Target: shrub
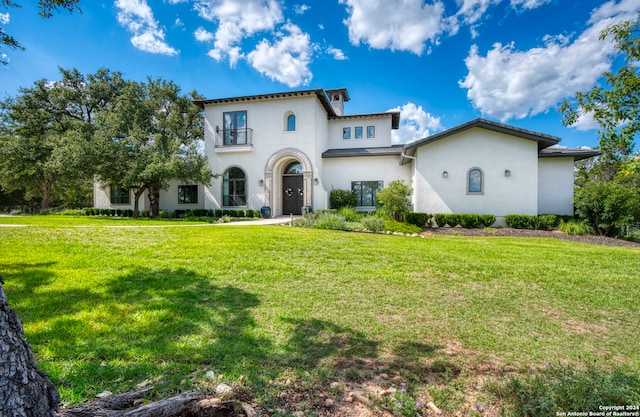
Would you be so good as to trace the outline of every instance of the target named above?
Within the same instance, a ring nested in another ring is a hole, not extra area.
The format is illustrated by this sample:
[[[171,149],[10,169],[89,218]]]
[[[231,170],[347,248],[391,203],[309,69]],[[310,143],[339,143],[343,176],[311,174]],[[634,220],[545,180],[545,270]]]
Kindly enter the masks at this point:
[[[410,200],[409,198],[412,192],[411,186],[406,184],[401,180],[393,180],[384,188],[376,192],[377,203],[381,210],[388,214],[392,220],[403,221],[410,206]]]
[[[148,218],[150,213],[148,210],[142,210],[139,212],[139,216],[143,218]]]
[[[160,210],[159,213],[159,218],[166,219],[170,218],[170,213],[166,210]]]
[[[496,222],[496,216],[492,214],[484,214],[480,215],[480,220],[483,226],[485,227],[489,227],[492,225]]]
[[[13,215],[22,215],[23,213],[24,212],[20,209],[14,209],[16,210],[11,210],[10,214]]]
[[[48,215],[52,214],[52,213],[51,209],[42,209],[44,210],[40,210],[39,215]]]
[[[384,230],[392,232],[395,232],[409,234],[419,233],[423,230],[419,227],[408,223],[395,221],[396,220],[385,220]]]
[[[338,210],[338,214],[342,216],[346,219],[347,222],[358,222],[362,219],[363,215],[362,213],[356,211],[354,208],[350,207],[343,207],[339,209]]]
[[[250,209],[246,209],[245,212],[245,217],[249,218],[253,218],[255,217],[254,210]]]
[[[520,214],[509,214],[505,216],[505,221],[508,226],[512,228],[521,229],[535,229],[538,223],[537,216],[532,215]]]
[[[558,225],[559,220],[558,216],[551,214],[542,215],[538,216],[537,223],[537,229],[544,230],[554,230]]]
[[[431,215],[430,215],[426,213],[414,212],[410,212],[406,214],[406,222],[422,228],[426,226],[427,222],[431,219]]]
[[[89,209],[68,209],[58,213],[59,215],[72,216],[83,216],[87,215],[87,210]]]
[[[595,234],[595,230],[588,224],[583,221],[571,220],[567,222],[561,219],[558,226],[558,230],[564,233],[572,235],[580,235]]]
[[[480,216],[477,214],[460,214],[459,217],[460,221],[460,225],[464,228],[478,228],[481,224]]]
[[[339,215],[326,213],[322,213],[313,224],[313,228],[320,229],[343,230],[348,230],[345,218]]]
[[[385,220],[381,218],[373,216],[366,216],[361,219],[361,223],[364,228],[365,229],[371,232],[378,232],[384,230],[385,226]]]
[[[436,223],[439,227],[443,227],[447,224],[447,220],[448,216],[447,214],[434,214],[434,219]]]
[[[330,208],[335,209],[339,209],[345,207],[355,207],[357,203],[357,197],[355,193],[349,190],[333,189],[330,193]]]
[[[624,225],[640,220],[640,198],[634,190],[621,184],[610,182],[604,183],[596,183],[577,189],[574,196],[574,202],[576,214],[581,218],[585,220],[601,235],[613,235]]]
[[[446,224],[447,224],[451,227],[455,227],[460,224],[460,215],[458,214],[447,214],[446,217]]]

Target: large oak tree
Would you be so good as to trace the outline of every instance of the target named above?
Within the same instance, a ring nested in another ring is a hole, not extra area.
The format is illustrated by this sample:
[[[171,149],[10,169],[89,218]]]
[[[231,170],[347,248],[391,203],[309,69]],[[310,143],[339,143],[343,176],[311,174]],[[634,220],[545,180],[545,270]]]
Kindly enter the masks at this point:
[[[202,150],[204,131],[201,110],[192,101],[201,98],[195,91],[185,95],[180,95],[180,88],[173,82],[150,78],[145,82],[128,82],[117,102],[116,106],[110,111],[101,115],[99,123],[103,128],[98,132],[99,139],[96,146],[103,157],[96,171],[98,178],[103,185],[117,186],[134,191],[134,216],[138,216],[139,198],[148,190],[151,216],[158,216],[160,190],[165,189],[173,178],[192,183],[209,184],[213,176]]]
[[[29,88],[21,88],[17,97],[8,99],[0,104],[3,122],[0,134],[0,183],[5,191],[25,189],[28,197],[34,196],[41,198],[41,209],[47,209],[52,195],[57,187],[77,187],[79,182],[91,181],[94,169],[93,164],[95,157],[93,138],[98,127],[95,122],[96,116],[111,109],[125,85],[120,73],[102,69],[93,74],[85,76],[75,69],[69,70],[61,69],[62,80],[53,82],[42,78]]]

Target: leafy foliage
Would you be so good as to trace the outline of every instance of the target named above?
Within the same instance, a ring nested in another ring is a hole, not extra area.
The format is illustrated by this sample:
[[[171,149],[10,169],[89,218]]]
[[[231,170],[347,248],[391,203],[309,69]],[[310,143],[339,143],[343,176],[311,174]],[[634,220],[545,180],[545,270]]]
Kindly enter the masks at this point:
[[[406,214],[406,222],[417,226],[421,228],[425,227],[430,220],[432,216],[430,214],[417,212],[410,212]]]
[[[330,208],[335,209],[340,209],[344,207],[355,207],[357,203],[357,197],[355,193],[349,190],[336,189],[332,189],[329,196],[330,204]]]
[[[600,140],[600,147],[606,158],[613,162],[619,161],[630,155],[633,149],[634,139],[640,131],[640,75],[636,66],[640,59],[640,45],[638,41],[640,18],[640,11],[636,20],[626,21],[610,26],[601,33],[600,39],[604,40],[612,36],[615,43],[616,50],[622,54],[625,64],[616,72],[604,72],[607,86],[595,86],[587,92],[577,92],[574,105],[564,101],[561,109],[564,117],[563,123],[568,126],[576,123],[581,115],[585,113],[592,115],[601,127],[599,132]]]
[[[85,77],[75,69],[69,70],[60,69],[62,80],[53,83],[43,79],[35,82],[31,88],[21,88],[18,97],[8,99],[1,103],[4,133],[0,138],[0,180],[5,190],[25,189],[27,198],[38,197],[41,201],[41,209],[47,209],[51,198],[59,185],[71,190],[90,189],[87,185],[92,182],[93,165],[96,155],[93,151],[92,140],[97,128],[95,121],[99,114],[110,110],[125,84],[120,73],[102,69]],[[81,200],[81,195],[71,195],[72,199]]]
[[[412,192],[412,189],[410,185],[405,184],[403,180],[393,180],[384,188],[376,192],[377,202],[380,209],[388,215],[392,220],[403,221],[406,213],[409,211],[410,203],[410,196]]]
[[[97,146],[100,151],[100,155],[96,173],[102,184],[110,184],[134,190],[134,212],[137,212],[138,200],[145,190],[148,190],[152,217],[157,217],[159,212],[159,191],[167,187],[170,179],[209,184],[213,176],[208,166],[206,157],[201,153],[200,148],[204,135],[203,120],[200,109],[191,101],[199,97],[195,91],[186,96],[180,94],[180,89],[175,83],[159,79],[148,79],[146,83],[128,82],[119,97],[117,105],[100,119],[100,123],[103,128],[97,134]]]
[[[616,233],[616,229],[630,223],[640,221],[640,196],[632,189],[621,184],[613,182],[598,182],[576,190],[574,197],[575,210],[577,215],[588,222],[600,235],[611,235]]]
[[[571,220],[566,222],[561,218],[559,222],[558,228],[561,232],[572,235],[580,235],[595,234],[595,230],[589,225],[583,221]]]

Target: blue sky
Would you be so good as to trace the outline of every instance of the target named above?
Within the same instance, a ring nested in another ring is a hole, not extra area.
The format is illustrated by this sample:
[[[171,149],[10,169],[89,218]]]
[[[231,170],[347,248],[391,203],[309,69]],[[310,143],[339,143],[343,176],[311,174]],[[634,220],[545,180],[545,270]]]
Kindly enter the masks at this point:
[[[22,8],[0,9],[0,26],[24,46],[26,51],[0,50],[9,64],[0,68],[0,94],[4,97],[17,95],[19,87],[28,87],[41,78],[59,79],[58,67],[75,68],[86,74],[103,67],[122,72],[127,79],[145,80],[147,76],[175,81],[185,92],[195,90],[208,99],[319,88],[347,87],[352,100],[344,105],[347,115],[400,109],[402,124],[394,139],[398,143],[408,142],[480,117],[559,136],[566,147],[598,146],[595,126],[587,115],[575,127],[563,128],[557,109],[561,101],[598,83],[602,72],[614,68],[617,62],[611,41],[598,41],[599,32],[610,24],[634,18],[640,9],[640,0],[597,1],[593,0],[213,0],[81,0],[82,13],[61,12],[48,19],[39,18],[34,1],[22,1]]]

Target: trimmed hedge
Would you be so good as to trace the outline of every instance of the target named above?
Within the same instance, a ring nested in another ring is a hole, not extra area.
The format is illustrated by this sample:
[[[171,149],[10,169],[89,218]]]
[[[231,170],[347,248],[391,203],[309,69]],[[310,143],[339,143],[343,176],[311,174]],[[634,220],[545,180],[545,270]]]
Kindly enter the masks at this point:
[[[547,214],[536,216],[537,215],[515,214],[510,214],[505,216],[505,221],[507,226],[518,229],[552,230],[557,228],[561,220],[564,220],[567,216],[559,216],[551,214]]]
[[[432,215],[426,213],[416,212],[408,212],[405,217],[405,221],[410,224],[423,228],[425,227],[432,217]]]
[[[478,228],[482,226],[489,227],[494,224],[496,220],[496,216],[491,214],[485,214],[481,215],[473,213],[454,214],[456,213],[448,214],[439,213],[432,216],[435,222],[439,227],[443,227],[447,225],[451,227],[455,227],[459,225],[464,228]]]
[[[333,189],[330,193],[330,199],[329,197],[330,204],[330,208],[335,209],[339,209],[345,207],[356,207],[357,203],[357,197],[355,193],[349,190]]]

